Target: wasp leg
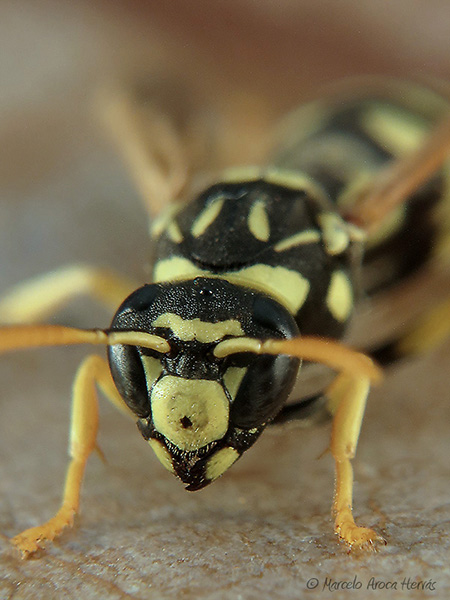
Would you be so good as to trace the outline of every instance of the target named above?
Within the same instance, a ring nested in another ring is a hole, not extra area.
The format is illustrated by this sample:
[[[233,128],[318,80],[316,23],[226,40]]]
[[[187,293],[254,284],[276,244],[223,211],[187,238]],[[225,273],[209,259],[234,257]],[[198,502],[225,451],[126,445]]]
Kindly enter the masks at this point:
[[[30,323],[39,321],[47,317],[76,296],[87,295],[109,308],[115,311],[119,305],[137,286],[131,281],[107,269],[97,268],[85,265],[72,265],[32,279],[13,287],[0,301],[0,323],[5,324]]]
[[[149,215],[155,215],[177,198],[187,182],[187,162],[183,142],[170,118],[152,102],[142,90],[126,90],[120,87],[101,90],[98,96],[98,112],[117,143],[140,192]]]
[[[60,535],[64,529],[73,525],[74,518],[79,510],[81,488],[87,461],[92,451],[96,449],[96,440],[98,428],[98,402],[95,388],[97,384],[110,401],[123,412],[128,411],[115,388],[105,360],[96,355],[91,355],[85,359],[80,366],[74,381],[69,452],[71,458],[67,471],[62,503],[60,508],[54,517],[42,525],[28,529],[14,537],[11,541],[26,558]]]
[[[336,474],[336,483],[333,510],[335,517],[335,530],[350,547],[373,547],[374,541],[384,541],[374,530],[357,526],[352,515],[353,474],[351,461],[355,453],[370,384],[381,379],[381,373],[379,369],[368,356],[353,350],[333,340],[306,336],[282,340],[269,340],[261,341],[248,338],[238,338],[220,342],[213,351],[217,357],[223,357],[232,353],[247,351],[259,354],[284,354],[297,357],[301,359],[326,365],[340,373],[325,391],[328,401],[328,410],[334,415],[330,447],[331,452],[335,460]]]
[[[384,541],[374,530],[362,527],[356,525],[352,513],[352,503],[353,475],[351,461],[355,453],[369,387],[369,379],[342,373],[336,377],[332,384],[323,392],[284,407],[270,425],[278,425],[286,423],[298,422],[305,426],[322,424],[334,415],[330,449],[335,460],[336,478],[335,494],[333,505],[333,512],[335,519],[335,529],[341,539],[351,547],[373,546],[374,541]]]
[[[330,445],[330,449],[335,461],[335,470],[336,476],[333,512],[335,519],[335,530],[341,539],[351,547],[373,547],[375,541],[385,541],[374,530],[356,525],[352,514],[353,476],[351,461],[355,454],[367,397],[370,387],[368,378],[341,373],[327,389],[325,394],[328,398],[328,410],[334,415]]]

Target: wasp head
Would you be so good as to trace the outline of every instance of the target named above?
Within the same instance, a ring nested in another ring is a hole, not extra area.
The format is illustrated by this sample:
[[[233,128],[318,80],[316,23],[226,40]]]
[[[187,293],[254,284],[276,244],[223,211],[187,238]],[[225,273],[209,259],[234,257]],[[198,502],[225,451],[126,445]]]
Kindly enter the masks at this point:
[[[117,344],[109,346],[109,360],[113,379],[125,402],[138,418],[138,426],[144,438],[148,440],[163,465],[178,476],[190,490],[200,489],[218,477],[254,443],[266,425],[281,409],[294,383],[299,364],[298,359],[287,356],[257,355],[237,350],[220,359],[213,351],[221,341],[248,337],[259,339],[292,337],[299,334],[297,325],[287,310],[274,300],[265,295],[217,278],[199,278],[194,280],[146,285],[136,291],[127,298],[116,313],[111,326],[112,331],[138,331],[155,334],[168,342],[171,351],[161,353],[148,348]]]

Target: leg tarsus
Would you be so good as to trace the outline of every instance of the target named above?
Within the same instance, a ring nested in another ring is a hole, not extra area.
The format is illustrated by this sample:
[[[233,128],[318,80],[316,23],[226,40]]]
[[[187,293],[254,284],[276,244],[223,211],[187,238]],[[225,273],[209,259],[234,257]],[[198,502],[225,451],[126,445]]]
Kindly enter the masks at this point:
[[[340,374],[327,390],[330,410],[334,416],[330,447],[335,463],[336,474],[335,491],[332,511],[335,518],[335,531],[341,540],[347,544],[350,549],[355,548],[373,549],[376,542],[385,542],[373,529],[357,526],[352,515],[353,488],[353,472],[351,461],[355,454],[367,396],[369,391],[369,382],[367,378],[344,374]]]
[[[21,552],[22,558],[26,559],[39,550],[45,548],[47,542],[51,541],[60,536],[65,528],[73,526],[74,519],[76,512],[76,508],[69,506],[62,506],[55,516],[42,525],[30,528],[17,535],[11,539],[12,544]]]
[[[340,522],[335,521],[335,531],[341,541],[345,543],[350,551],[356,549],[376,551],[379,543],[386,545],[386,540],[372,529],[356,525],[354,521],[352,523],[350,519],[348,521]]]

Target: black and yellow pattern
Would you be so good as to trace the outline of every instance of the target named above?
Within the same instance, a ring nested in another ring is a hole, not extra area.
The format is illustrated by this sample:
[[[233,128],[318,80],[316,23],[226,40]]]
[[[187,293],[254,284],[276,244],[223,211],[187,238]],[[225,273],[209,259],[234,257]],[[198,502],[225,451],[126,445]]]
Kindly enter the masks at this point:
[[[432,128],[449,113],[449,101],[431,89],[391,80],[382,93],[363,87],[357,98],[342,93],[342,97],[322,100],[300,109],[287,120],[290,132],[274,154],[273,164],[302,173],[318,182],[341,214],[349,212],[358,200],[358,192],[371,184],[388,164],[401,159],[420,148]],[[387,217],[381,227],[365,241],[363,280],[363,293],[372,293],[394,284],[423,265],[450,234],[450,165],[448,161],[444,167]]]
[[[32,325],[0,330],[0,352],[29,347],[83,343],[108,345],[109,366],[98,357],[89,357],[80,367],[74,388],[70,462],[62,506],[53,519],[14,538],[13,542],[27,557],[70,525],[79,508],[80,489],[87,459],[96,446],[97,418],[96,383],[121,411],[131,415],[164,467],[181,479],[188,490],[199,490],[222,475],[258,438],[267,425],[292,419],[317,420],[326,413],[334,418],[330,447],[336,466],[336,487],[333,506],[336,533],[351,547],[372,546],[380,537],[371,529],[356,526],[352,514],[352,466],[369,386],[380,379],[380,371],[369,357],[341,344],[358,297],[385,289],[413,273],[434,257],[442,257],[450,244],[450,164],[439,149],[439,168],[426,172],[409,197],[401,196],[394,209],[374,228],[360,226],[368,220],[355,218],[363,195],[394,166],[425,147],[431,131],[449,110],[450,103],[434,91],[391,81],[378,91],[370,86],[317,101],[293,114],[287,121],[282,139],[264,166],[231,169],[200,194],[186,202],[171,205],[152,225],[156,257],[152,282],[137,289],[122,302],[108,331]],[[20,287],[0,303],[0,312],[7,323],[37,320],[74,295],[85,292],[108,304],[124,297],[129,282],[108,272],[78,266]],[[295,383],[302,361],[319,363],[339,373],[316,397],[300,397],[296,405],[285,406]],[[143,189],[154,191],[160,186],[163,198],[183,188],[180,154],[174,151],[165,162],[173,167],[163,186],[161,174],[153,165],[140,178]],[[450,331],[447,301],[425,318],[420,328],[410,332],[396,349],[421,346],[421,332],[428,327],[436,340]],[[162,147],[174,149],[175,135],[165,118],[158,131],[167,138],[153,152],[160,157]],[[114,118],[127,116],[131,103]],[[146,115],[158,120],[158,112],[150,109]],[[158,206],[158,197],[146,202]]]
[[[299,363],[298,359],[285,356],[253,356],[238,353],[220,360],[213,353],[221,340],[241,338],[285,338],[295,336],[298,331],[295,321],[285,309],[265,294],[256,293],[244,286],[236,286],[220,278],[197,277],[192,280],[148,285],[134,292],[120,308],[112,324],[112,330],[150,331],[170,341],[171,352],[155,352],[147,348],[118,345],[111,346],[109,352],[111,371],[119,391],[127,404],[139,418],[138,426],[143,436],[149,440],[166,467],[174,471],[191,490],[202,488],[216,478],[256,441],[265,426],[282,407],[295,380]],[[219,454],[227,460],[218,460]]]

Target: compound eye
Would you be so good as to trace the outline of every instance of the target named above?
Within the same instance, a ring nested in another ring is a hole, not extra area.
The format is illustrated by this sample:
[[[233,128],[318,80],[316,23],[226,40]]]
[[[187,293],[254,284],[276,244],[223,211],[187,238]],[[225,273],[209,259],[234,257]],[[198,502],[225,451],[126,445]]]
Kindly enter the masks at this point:
[[[146,378],[143,363],[138,349],[134,346],[116,344],[108,348],[108,357],[111,373],[117,389],[127,405],[137,416],[141,418],[148,417],[150,413],[150,404]]]
[[[150,415],[150,389],[162,370],[161,353],[167,353],[170,349],[164,338],[152,334],[152,323],[155,317],[155,302],[161,293],[161,286],[154,284],[148,284],[138,289],[128,296],[119,308],[114,317],[110,328],[112,332],[123,332],[130,335],[130,344],[122,343],[109,346],[108,357],[112,376],[119,392],[129,408],[139,417],[143,418]],[[141,334],[141,343],[137,340]]]
[[[156,284],[147,284],[136,290],[128,296],[119,308],[116,314],[116,317],[125,311],[139,312],[138,313],[146,311],[150,308],[160,294],[161,290],[160,286]]]
[[[298,335],[298,328],[293,318],[285,308],[277,302],[268,297],[261,296],[255,298],[253,303],[252,314],[254,326],[263,330],[257,337],[273,337],[290,338]]]
[[[246,429],[257,427],[265,424],[276,416],[284,404],[294,384],[300,363],[298,359],[283,355],[276,356],[262,355],[254,357],[243,379],[231,408],[231,421],[233,425]]]

